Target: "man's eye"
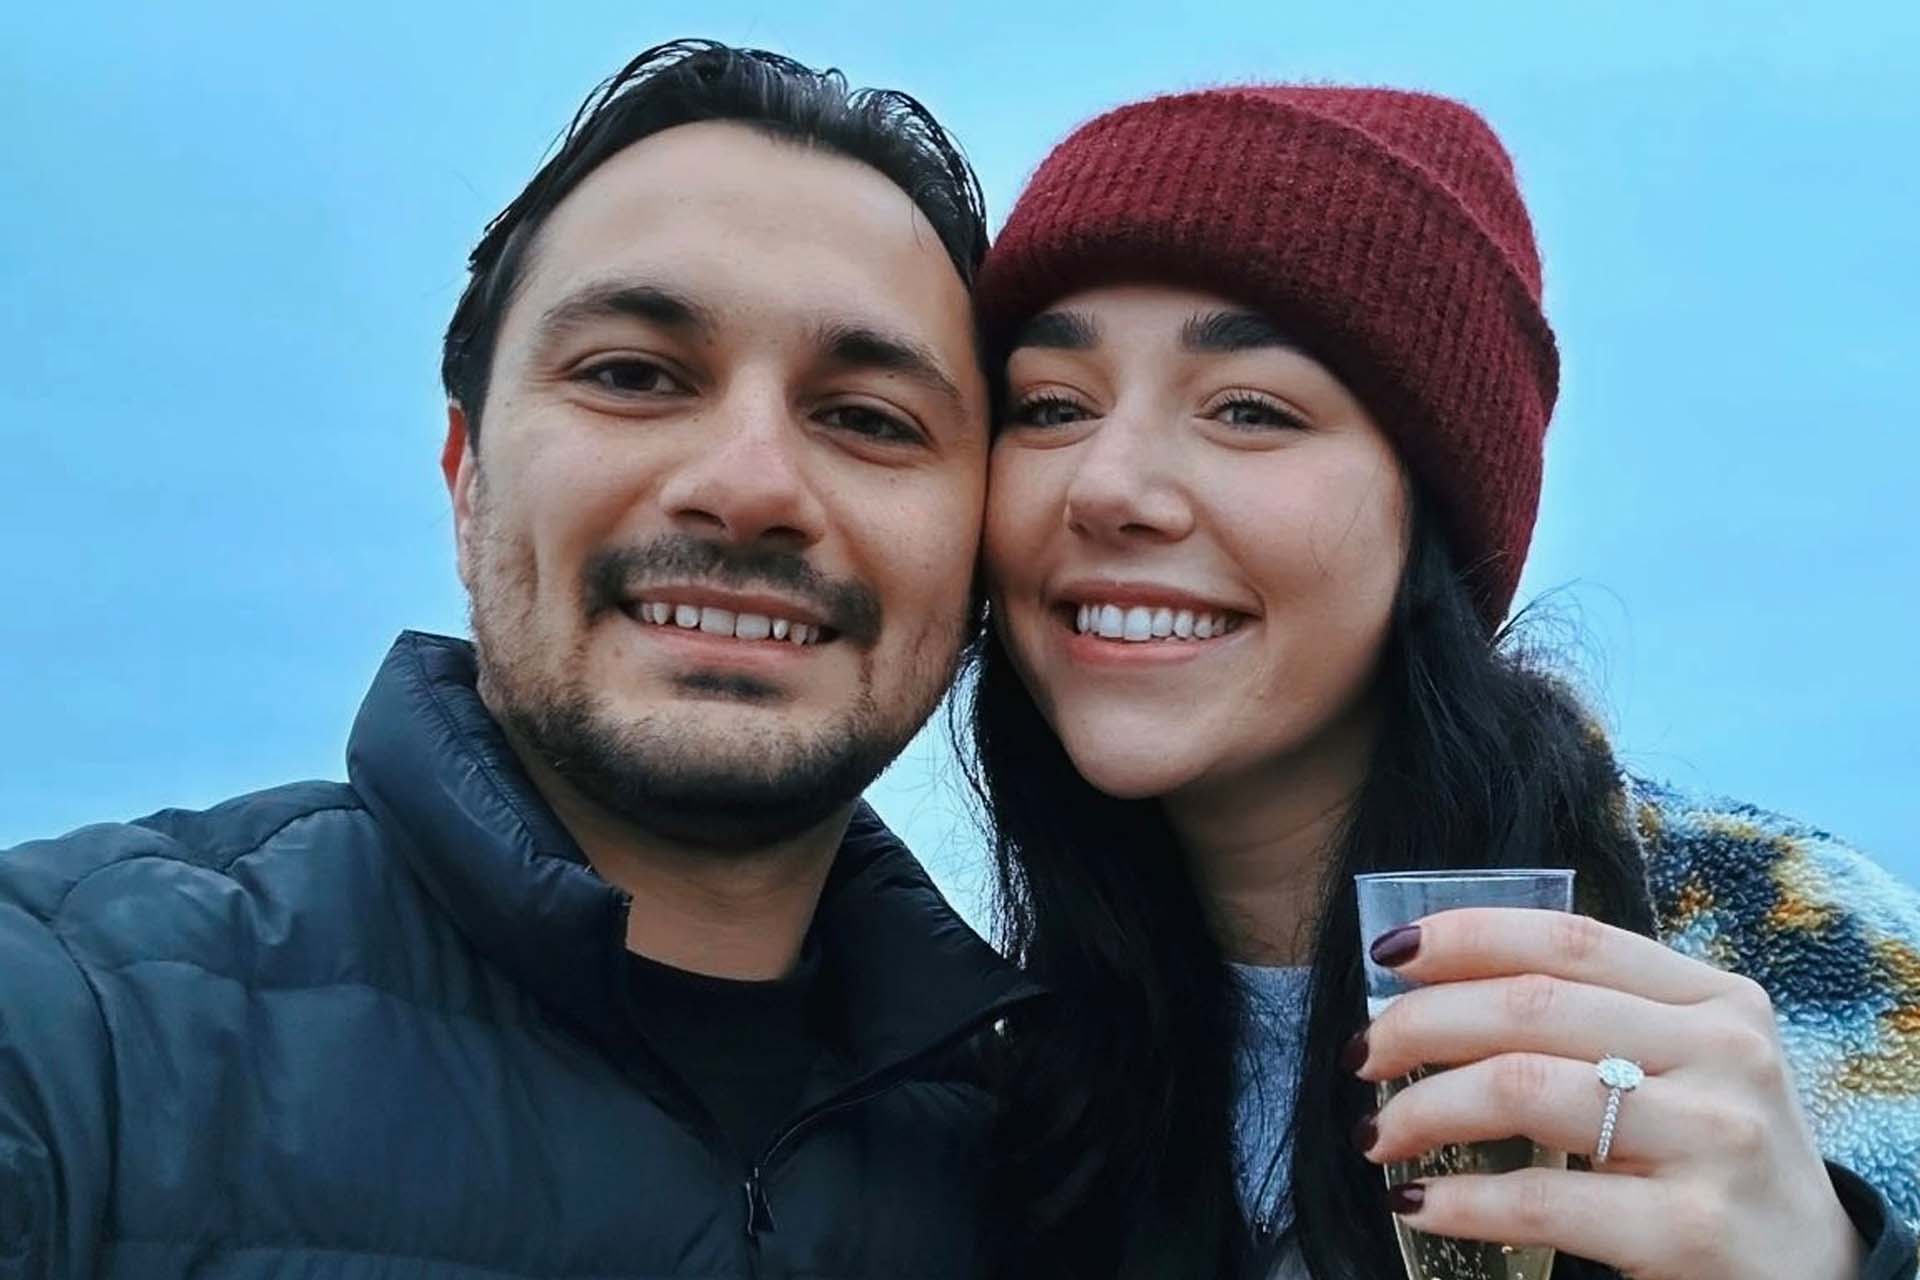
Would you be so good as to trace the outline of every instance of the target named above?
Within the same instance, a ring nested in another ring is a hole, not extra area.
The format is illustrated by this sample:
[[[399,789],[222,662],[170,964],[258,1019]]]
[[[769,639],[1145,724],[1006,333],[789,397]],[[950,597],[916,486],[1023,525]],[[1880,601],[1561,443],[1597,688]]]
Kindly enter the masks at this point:
[[[1064,397],[1055,395],[1040,395],[1018,402],[1009,418],[1015,424],[1038,427],[1055,427],[1082,420],[1091,416],[1082,406]]]
[[[920,439],[919,433],[900,417],[864,405],[842,405],[823,411],[819,418],[825,425],[849,431],[871,439],[892,442],[910,442]]]
[[[617,395],[676,394],[688,389],[656,362],[633,359],[621,359],[602,362],[582,370],[578,377],[599,389]]]

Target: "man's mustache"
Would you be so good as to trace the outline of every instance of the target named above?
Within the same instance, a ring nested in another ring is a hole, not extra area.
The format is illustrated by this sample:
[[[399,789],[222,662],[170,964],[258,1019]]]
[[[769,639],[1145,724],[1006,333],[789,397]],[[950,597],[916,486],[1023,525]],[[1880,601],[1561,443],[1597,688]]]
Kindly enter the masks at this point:
[[[825,625],[856,644],[870,645],[878,639],[882,620],[881,604],[874,592],[859,582],[825,576],[798,553],[769,547],[740,547],[685,535],[665,535],[641,544],[605,548],[591,555],[583,570],[583,592],[589,618],[630,604],[648,585],[705,583],[737,589],[770,588],[801,599],[820,611]]]

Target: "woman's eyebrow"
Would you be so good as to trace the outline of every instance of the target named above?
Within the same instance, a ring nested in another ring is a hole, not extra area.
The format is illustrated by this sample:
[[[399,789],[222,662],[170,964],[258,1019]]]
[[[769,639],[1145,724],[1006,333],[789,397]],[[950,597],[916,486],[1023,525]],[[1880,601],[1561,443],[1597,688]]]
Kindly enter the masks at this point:
[[[1082,313],[1063,311],[1048,311],[1031,318],[1017,331],[1012,346],[1013,350],[1025,347],[1060,350],[1083,351],[1092,349],[1099,344],[1099,330],[1096,320]]]
[[[1182,349],[1195,354],[1227,354],[1254,349],[1273,348],[1297,349],[1297,345],[1289,339],[1265,316],[1252,311],[1230,310],[1197,314],[1190,318],[1181,329]]]

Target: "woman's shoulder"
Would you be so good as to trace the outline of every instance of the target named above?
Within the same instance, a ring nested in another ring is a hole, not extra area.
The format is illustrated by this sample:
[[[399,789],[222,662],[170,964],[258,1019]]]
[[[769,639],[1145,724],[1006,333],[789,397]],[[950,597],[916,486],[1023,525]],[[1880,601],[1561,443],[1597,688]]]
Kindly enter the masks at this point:
[[[1626,815],[1644,854],[1658,930],[1664,942],[1678,951],[1758,982],[1770,995],[1796,1079],[1825,1154],[1878,1185],[1909,1221],[1920,1221],[1920,893],[1830,832],[1749,804],[1685,793],[1657,783],[1629,778],[1625,791]]]

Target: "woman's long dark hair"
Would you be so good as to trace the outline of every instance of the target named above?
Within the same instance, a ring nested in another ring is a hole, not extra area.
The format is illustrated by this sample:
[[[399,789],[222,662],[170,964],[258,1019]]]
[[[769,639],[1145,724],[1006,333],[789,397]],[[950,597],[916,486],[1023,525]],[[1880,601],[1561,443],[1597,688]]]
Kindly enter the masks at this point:
[[[1158,801],[1117,801],[1084,782],[1022,684],[1000,639],[990,631],[981,642],[972,690],[969,776],[991,815],[1001,944],[1055,993],[1052,1001],[1008,1026],[994,1189],[1006,1226],[1009,1276],[1215,1278],[1238,1270],[1250,1235],[1236,1199],[1232,1123],[1241,999],[1184,856]],[[1292,1190],[1299,1242],[1315,1280],[1371,1280],[1401,1274],[1379,1169],[1356,1154],[1348,1135],[1374,1103],[1372,1091],[1338,1066],[1341,1047],[1364,1022],[1363,981],[1352,877],[1360,871],[1467,866],[1576,867],[1581,911],[1647,934],[1653,924],[1641,862],[1619,807],[1619,777],[1610,750],[1570,692],[1507,634],[1490,639],[1424,503],[1415,497],[1409,554],[1376,680],[1379,730],[1367,773],[1327,859],[1311,963],[1312,992],[1295,1120]],[[1612,1274],[1565,1260],[1568,1277]]]

